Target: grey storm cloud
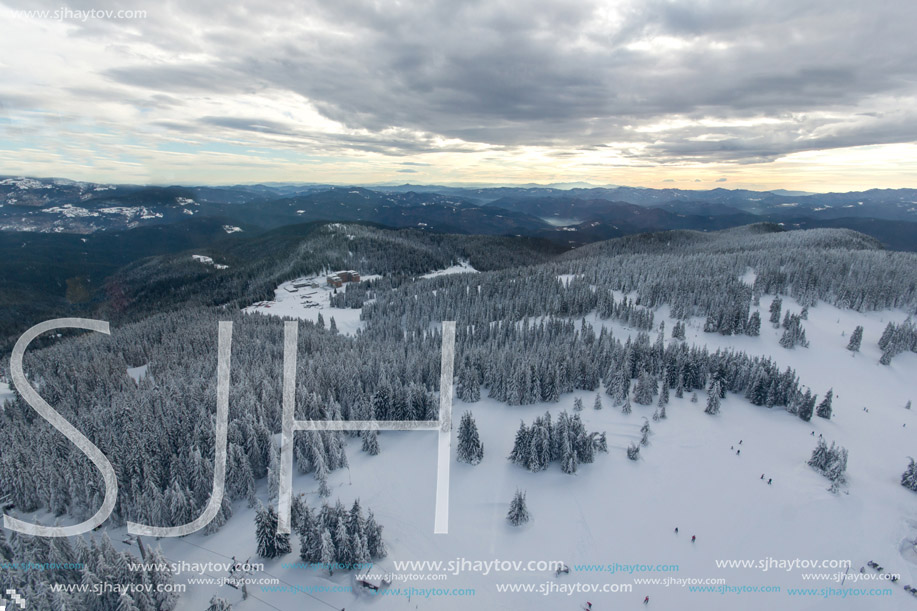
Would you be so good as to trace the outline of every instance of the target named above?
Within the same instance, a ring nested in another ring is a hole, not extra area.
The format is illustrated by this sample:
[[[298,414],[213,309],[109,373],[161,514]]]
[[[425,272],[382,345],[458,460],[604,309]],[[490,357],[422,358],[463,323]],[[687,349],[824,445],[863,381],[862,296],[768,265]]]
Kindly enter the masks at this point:
[[[650,0],[608,4],[559,0],[504,2],[283,2],[228,6],[217,2],[148,4],[112,3],[113,8],[147,9],[148,17],[124,27],[108,22],[80,24],[75,36],[109,36],[113,45],[151,44],[179,58],[165,63],[140,59],[104,72],[113,86],[149,90],[135,103],[168,104],[187,93],[212,95],[282,91],[301,95],[326,117],[368,136],[332,135],[303,132],[296,125],[234,117],[192,117],[181,129],[256,132],[300,142],[398,155],[442,149],[433,139],[444,138],[499,147],[537,145],[583,151],[613,143],[628,155],[649,160],[767,161],[792,152],[869,144],[917,141],[917,121],[912,110],[917,92],[917,45],[913,44],[917,2],[890,2],[777,0],[772,2]],[[312,23],[308,33],[282,24]],[[87,7],[107,9],[104,2],[86,0]],[[50,9],[60,5],[56,0],[44,0]],[[707,126],[712,117],[725,125]]]

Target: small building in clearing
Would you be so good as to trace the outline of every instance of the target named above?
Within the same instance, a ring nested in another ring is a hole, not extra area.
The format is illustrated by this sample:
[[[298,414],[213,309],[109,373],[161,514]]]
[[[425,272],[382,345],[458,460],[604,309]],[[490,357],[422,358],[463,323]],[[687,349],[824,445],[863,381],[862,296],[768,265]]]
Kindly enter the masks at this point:
[[[334,288],[340,288],[344,283],[357,282],[361,281],[359,273],[353,270],[342,270],[327,276],[327,284]]]

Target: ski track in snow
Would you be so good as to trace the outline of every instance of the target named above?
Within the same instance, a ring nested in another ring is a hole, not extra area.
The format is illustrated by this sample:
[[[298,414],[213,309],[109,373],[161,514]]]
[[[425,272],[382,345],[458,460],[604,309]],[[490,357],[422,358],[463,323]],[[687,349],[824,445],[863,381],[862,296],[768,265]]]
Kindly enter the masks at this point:
[[[447,580],[394,582],[391,588],[476,588],[475,596],[404,597],[322,592],[314,594],[336,609],[578,609],[589,599],[595,609],[638,609],[647,594],[654,609],[755,610],[787,609],[842,610],[910,609],[916,604],[901,586],[917,583],[917,554],[908,541],[917,537],[917,496],[898,484],[909,455],[917,454],[913,441],[917,420],[902,406],[916,395],[917,353],[899,354],[887,368],[879,364],[878,339],[888,320],[903,321],[903,311],[858,313],[819,303],[803,323],[811,347],[786,350],[777,344],[781,333],[766,321],[771,295],[761,298],[762,326],[760,338],[702,333],[703,319],[688,320],[686,341],[710,348],[733,348],[774,358],[780,367],[793,366],[803,383],[820,396],[834,387],[834,419],[803,422],[780,408],[755,407],[739,396],[727,395],[718,416],[704,415],[705,395],[700,391],[698,404],[671,395],[667,420],[651,423],[653,434],[636,462],[626,459],[624,449],[656,407],[633,404],[632,414],[624,416],[603,391],[603,411],[592,410],[594,393],[581,391],[561,396],[559,403],[511,407],[486,398],[472,405],[455,400],[454,420],[467,410],[473,411],[486,452],[482,463],[474,467],[452,462],[449,535],[433,535],[437,436],[429,432],[385,432],[379,435],[381,454],[373,458],[361,452],[359,440],[348,440],[349,469],[331,473],[332,496],[349,506],[356,497],[382,523],[389,556],[383,563],[390,568],[393,560],[563,560],[572,571],[555,579],[554,571],[450,575]],[[581,415],[587,430],[607,431],[610,450],[570,477],[555,462],[547,472],[531,473],[507,460],[520,419],[528,423],[547,410],[555,417],[564,409],[571,412],[576,396],[585,402]],[[803,570],[716,569],[715,560],[765,559],[849,559],[852,575],[870,559],[902,577],[896,585],[877,581],[847,582],[846,587],[892,587],[893,598],[850,597],[846,598],[789,597],[786,588],[841,587],[835,582],[802,581]],[[629,594],[500,594],[496,583],[632,583],[633,577],[725,578],[730,586],[782,586],[784,593],[736,594],[689,593],[688,588],[635,585]],[[214,534],[158,541],[169,559],[204,562],[255,556],[254,510],[237,501],[229,524]],[[342,333],[353,333],[359,325],[359,311],[329,308],[330,290],[320,287],[289,294],[283,284],[273,302],[253,305],[245,311],[315,320],[320,311],[328,324],[333,314]],[[819,433],[850,450],[847,493],[829,494],[827,480],[806,465]],[[351,586],[353,575],[281,567],[298,559],[299,542],[294,540],[292,555],[265,561],[267,571],[289,583],[304,586]],[[679,572],[620,574],[575,571],[575,564],[678,564]],[[325,608],[302,593],[263,592],[255,585],[249,591],[280,609]],[[526,491],[531,523],[513,529],[504,518],[515,488]],[[217,588],[195,585],[182,597],[179,609],[204,609]],[[311,507],[320,504],[312,476],[296,475],[294,493],[306,492]],[[604,325],[621,339],[638,331],[591,315],[585,319],[597,329]],[[240,602],[240,592],[224,587],[218,593],[242,610],[263,608],[258,600]],[[845,349],[850,333],[857,324],[865,326],[861,353],[854,355]],[[656,324],[665,319],[667,343],[674,323],[665,307],[656,311]],[[784,312],[802,310],[792,299],[783,298]],[[259,481],[258,497],[267,499],[266,481]],[[762,472],[774,485],[760,481]],[[122,529],[111,532],[117,542]],[[739,457],[729,446],[743,449]]]

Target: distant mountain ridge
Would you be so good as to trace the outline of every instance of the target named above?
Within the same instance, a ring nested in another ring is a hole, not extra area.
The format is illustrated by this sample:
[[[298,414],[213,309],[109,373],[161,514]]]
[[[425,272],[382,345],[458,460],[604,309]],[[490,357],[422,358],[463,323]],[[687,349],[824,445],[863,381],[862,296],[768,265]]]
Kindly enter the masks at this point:
[[[846,193],[802,193],[778,190],[761,192],[739,189],[686,190],[584,185],[569,183],[552,186],[459,187],[409,185],[369,187],[346,187],[318,184],[275,183],[226,186],[153,186],[100,184],[59,179],[0,177],[0,231],[91,234],[100,231],[119,231],[159,225],[180,224],[192,219],[221,220],[229,230],[259,231],[310,221],[360,221],[396,228],[410,227],[440,233],[539,236],[570,247],[634,233],[678,229],[714,230],[764,221],[778,223],[787,228],[844,227],[864,232],[895,250],[917,250],[917,189],[878,189]]]

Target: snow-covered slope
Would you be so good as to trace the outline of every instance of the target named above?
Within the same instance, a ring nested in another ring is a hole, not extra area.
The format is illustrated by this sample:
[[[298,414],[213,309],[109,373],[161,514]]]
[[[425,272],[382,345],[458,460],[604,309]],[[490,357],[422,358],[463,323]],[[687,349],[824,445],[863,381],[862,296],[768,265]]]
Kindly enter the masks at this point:
[[[626,416],[602,392],[603,410],[593,410],[594,393],[563,394],[559,403],[512,407],[486,399],[471,405],[455,400],[455,419],[468,409],[474,413],[485,449],[484,461],[475,467],[452,462],[449,534],[433,535],[436,435],[429,432],[388,432],[380,435],[381,454],[373,458],[360,451],[357,440],[349,444],[350,469],[331,474],[332,496],[348,505],[356,498],[376,513],[390,553],[383,566],[391,571],[399,561],[563,561],[571,572],[557,576],[549,569],[499,571],[403,569],[384,595],[350,592],[353,574],[291,567],[297,561],[298,541],[290,555],[266,562],[264,577],[302,590],[279,592],[277,586],[248,586],[253,597],[243,602],[237,590],[195,584],[182,599],[180,609],[202,609],[217,591],[240,609],[517,609],[577,610],[589,601],[594,609],[637,609],[647,595],[652,609],[783,609],[844,610],[909,609],[917,604],[902,586],[917,583],[917,496],[898,484],[909,455],[914,455],[915,414],[903,406],[916,393],[917,353],[898,354],[889,366],[880,366],[876,342],[886,323],[905,319],[902,312],[857,313],[823,304],[811,309],[804,324],[811,347],[788,350],[778,346],[779,332],[764,320],[759,338],[702,333],[702,319],[689,320],[686,342],[772,356],[781,367],[791,366],[819,395],[834,387],[834,419],[805,422],[779,408],[755,407],[739,396],[728,395],[718,416],[704,414],[704,395],[695,403],[672,396],[667,419],[651,423],[653,434],[636,462],[626,459],[625,447],[640,437],[639,428],[656,408],[637,406]],[[578,396],[587,407],[581,414],[587,430],[607,431],[610,453],[566,476],[555,463],[547,472],[531,473],[507,461],[520,420],[528,423],[545,412],[571,411]],[[238,503],[230,523],[214,535],[160,541],[169,559],[208,562],[255,557],[253,510]],[[341,332],[354,332],[360,312],[328,308],[329,290],[319,284],[289,292],[286,284],[279,287],[275,301],[254,306],[248,311],[312,319],[334,315]],[[828,481],[805,464],[820,435],[849,449],[848,484],[838,495],[828,492]],[[515,529],[504,518],[515,489],[525,490],[533,521]],[[902,577],[895,583],[865,580],[877,572],[864,567],[870,559]],[[294,491],[307,493],[310,506],[320,504],[312,476],[297,476]],[[862,352],[854,355],[844,348],[855,325],[865,326]],[[779,568],[722,568],[718,561],[784,562]],[[786,561],[828,561],[825,568],[786,568]],[[595,567],[613,565],[644,565],[648,570],[595,571]],[[805,579],[804,574],[846,574],[843,585],[828,579]],[[608,324],[616,335],[636,332],[617,324],[586,317],[593,325]],[[634,583],[654,578],[693,581],[692,585]],[[499,591],[507,585],[535,588],[527,593]],[[617,593],[584,592],[592,588],[631,588]],[[862,595],[872,589],[890,588],[891,596]],[[793,300],[784,298],[784,310],[802,310]],[[809,595],[791,595],[793,588],[814,588]],[[759,307],[765,314],[772,298],[765,296]],[[691,591],[691,585],[716,589],[712,592]],[[260,497],[267,498],[266,483],[261,482]]]

